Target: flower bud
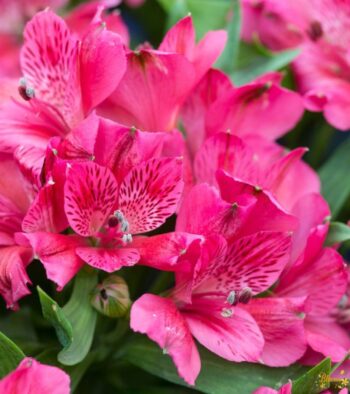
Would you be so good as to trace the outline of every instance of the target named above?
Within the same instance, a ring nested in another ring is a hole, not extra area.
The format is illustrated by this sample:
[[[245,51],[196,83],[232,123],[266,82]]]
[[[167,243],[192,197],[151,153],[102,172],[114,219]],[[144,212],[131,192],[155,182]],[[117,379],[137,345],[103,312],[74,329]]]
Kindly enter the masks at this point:
[[[128,287],[126,282],[122,277],[115,275],[111,275],[100,284],[96,286],[92,296],[91,302],[94,308],[102,314],[109,317],[116,318],[124,316],[127,312],[131,304]]]

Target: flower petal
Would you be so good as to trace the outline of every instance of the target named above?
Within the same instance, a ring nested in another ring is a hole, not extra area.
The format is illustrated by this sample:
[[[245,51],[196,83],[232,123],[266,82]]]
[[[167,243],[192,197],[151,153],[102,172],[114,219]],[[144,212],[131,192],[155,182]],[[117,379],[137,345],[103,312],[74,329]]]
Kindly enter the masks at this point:
[[[264,348],[260,360],[264,364],[275,367],[280,366],[287,366],[295,362],[305,353],[307,346],[303,319],[301,315],[304,309],[304,302],[305,298],[277,298],[268,297],[254,299],[244,307],[255,319],[261,330],[265,340]]]
[[[36,14],[34,17],[26,26],[24,34],[24,43],[21,54],[21,64],[24,76],[29,87],[34,88],[36,97],[50,104],[58,109],[69,125],[71,125],[82,119],[81,95],[78,77],[78,52],[79,48],[77,39],[72,36],[65,22],[51,11],[46,10]]]
[[[27,287],[27,283],[31,283],[25,269],[32,259],[32,252],[30,248],[18,246],[0,247],[0,293],[4,298],[8,307],[14,307],[19,299],[30,293]]]
[[[58,368],[42,364],[31,358],[24,358],[17,368],[1,380],[0,381],[0,391],[3,393],[8,393],[17,394],[21,393],[52,394],[70,394],[70,378],[65,372]]]
[[[113,272],[118,270],[125,266],[132,266],[136,264],[140,258],[138,250],[133,248],[127,248],[125,247],[109,249],[110,248],[96,247],[78,247],[76,250],[77,255],[84,261],[91,266],[95,268],[100,269],[107,272]]]
[[[76,236],[70,236],[45,232],[36,232],[31,234],[26,233],[16,234],[17,238],[15,239],[26,239],[29,243],[45,268],[47,277],[58,285],[59,289],[62,289],[77,273],[85,263],[76,255],[76,248],[84,244],[84,240]]]
[[[182,160],[178,158],[162,158],[148,160],[133,168],[121,184],[119,192],[119,208],[123,213],[130,225],[130,232],[134,234],[146,232],[153,230],[163,224],[168,217],[175,213],[183,189],[182,172]]]
[[[236,362],[249,361],[257,361],[264,345],[264,339],[258,326],[249,313],[237,307],[233,308],[233,314],[229,317],[222,317],[222,310],[225,304],[222,300],[196,299],[190,307],[183,312],[187,322],[194,337],[204,346],[214,353],[225,359]]]
[[[146,334],[151,339],[157,343],[163,350],[171,356],[178,370],[179,375],[189,384],[193,385],[200,371],[200,358],[195,344],[186,321],[177,309],[174,303],[170,300],[149,294],[145,294],[134,303],[131,310],[131,321],[130,323],[132,330]]]
[[[77,234],[84,236],[90,236],[96,234],[104,224],[108,217],[116,206],[118,193],[118,185],[112,173],[108,168],[100,166],[93,162],[85,162],[87,163],[75,164],[68,172],[65,187],[65,211],[70,225]]]

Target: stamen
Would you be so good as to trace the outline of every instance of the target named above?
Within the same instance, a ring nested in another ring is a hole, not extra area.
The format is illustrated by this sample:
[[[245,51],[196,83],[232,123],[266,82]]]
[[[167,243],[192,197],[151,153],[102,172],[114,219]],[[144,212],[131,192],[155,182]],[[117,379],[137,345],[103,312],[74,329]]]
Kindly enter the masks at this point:
[[[19,80],[19,85],[18,89],[19,93],[21,96],[25,101],[29,101],[30,99],[34,98],[35,94],[35,92],[33,88],[28,86],[27,85],[26,79],[23,77]]]
[[[238,301],[239,302],[245,304],[249,303],[253,295],[252,292],[251,288],[247,287],[243,289],[239,292]]]
[[[132,234],[124,234],[122,237],[122,241],[125,243],[131,243],[132,241]]]
[[[117,221],[122,222],[124,220],[124,216],[122,212],[120,210],[116,210],[114,213],[114,216],[119,220]]]
[[[229,318],[232,317],[233,313],[233,310],[232,309],[224,308],[223,308],[221,312],[221,316],[225,318]]]
[[[125,218],[121,223],[121,230],[124,232],[128,232],[129,230],[129,224],[127,220]]]
[[[234,290],[230,292],[227,298],[227,302],[231,305],[236,305],[238,303],[238,299],[236,294],[236,290],[235,292]]]

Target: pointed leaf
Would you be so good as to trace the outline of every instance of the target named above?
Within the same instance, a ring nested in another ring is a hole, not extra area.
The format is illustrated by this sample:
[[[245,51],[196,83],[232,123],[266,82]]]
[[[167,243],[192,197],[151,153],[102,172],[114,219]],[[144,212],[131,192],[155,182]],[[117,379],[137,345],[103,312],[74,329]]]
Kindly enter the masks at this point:
[[[0,379],[7,375],[9,373],[16,368],[21,361],[25,356],[23,352],[7,337],[0,331]]]
[[[348,241],[350,240],[350,227],[347,225],[343,223],[339,222],[332,222],[329,227],[329,231],[325,242],[327,246],[332,246],[332,245]]]
[[[200,347],[200,352],[202,364],[202,368],[199,376],[196,381],[195,388],[201,392],[209,394],[250,394],[254,390],[262,385],[272,387],[276,386],[278,382],[285,382],[299,376],[308,369],[299,365],[294,365],[287,368],[269,368],[258,364],[242,363],[233,363],[220,358],[206,350]],[[155,375],[174,383],[187,386],[185,382],[179,378],[175,368],[168,356],[163,354],[161,349],[144,337],[135,336],[132,341],[129,342],[124,357],[129,362]]]
[[[232,72],[238,56],[239,49],[240,43],[241,19],[241,9],[239,0],[232,0],[232,6],[233,16],[227,27],[228,37],[227,43],[224,51],[218,61],[216,67],[228,73]]]
[[[60,352],[57,359],[63,364],[68,365],[73,365],[77,364],[83,360],[89,352],[92,342],[96,323],[97,313],[90,304],[91,293],[97,283],[97,274],[82,270],[77,276],[75,280],[73,292],[69,301],[63,308],[63,312],[69,320],[73,329],[73,339],[71,344]]]
[[[66,347],[70,345],[73,339],[73,330],[71,324],[65,315],[62,309],[59,305],[38,286],[37,288],[44,318],[52,324],[56,331],[57,336],[62,346]]]
[[[327,358],[293,382],[292,391],[293,394],[317,394],[329,388],[329,380],[328,378],[331,372],[331,359]]]
[[[349,177],[350,157],[349,153],[350,149],[350,138],[347,138],[335,151],[325,164],[321,168],[319,172],[322,184],[322,189],[323,195],[326,199],[331,207],[332,217],[335,219],[348,199],[350,195],[350,182],[348,181]]]
[[[299,53],[298,49],[284,51],[274,54],[258,49],[252,45],[241,43],[238,59],[239,59],[239,63],[230,75],[235,85],[240,86],[250,82],[262,74],[272,71],[276,71],[288,65]]]

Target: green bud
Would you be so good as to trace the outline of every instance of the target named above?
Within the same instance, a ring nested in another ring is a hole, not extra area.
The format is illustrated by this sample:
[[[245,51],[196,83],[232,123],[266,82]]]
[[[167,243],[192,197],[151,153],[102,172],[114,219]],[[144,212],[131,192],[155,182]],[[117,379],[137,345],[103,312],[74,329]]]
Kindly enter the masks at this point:
[[[93,292],[91,302],[94,308],[102,314],[109,317],[116,318],[124,316],[127,312],[131,304],[131,301],[129,295],[128,285],[122,277],[115,275],[109,275],[100,285],[99,283]]]

